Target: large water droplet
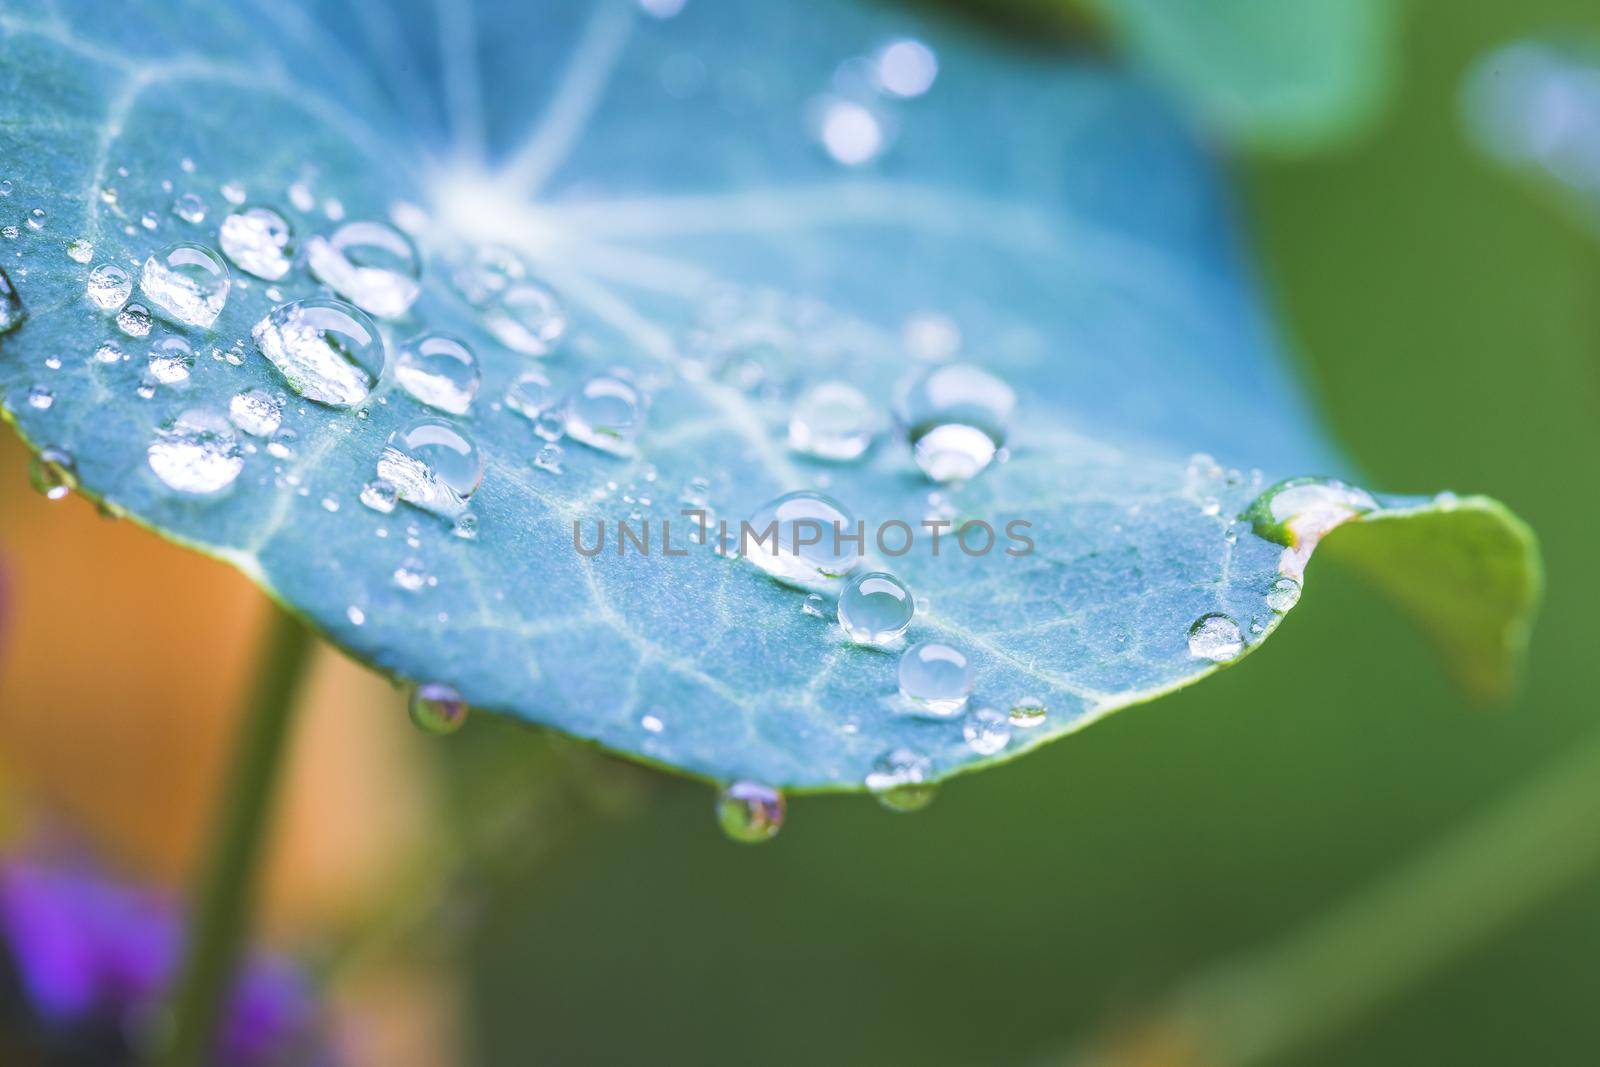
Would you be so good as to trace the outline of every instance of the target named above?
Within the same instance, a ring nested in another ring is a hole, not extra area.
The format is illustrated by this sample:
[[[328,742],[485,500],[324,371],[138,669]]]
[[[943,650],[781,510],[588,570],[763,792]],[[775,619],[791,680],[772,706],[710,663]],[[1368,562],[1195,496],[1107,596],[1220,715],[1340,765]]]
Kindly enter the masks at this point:
[[[1342,522],[1377,509],[1377,500],[1364,490],[1334,479],[1303,477],[1280,482],[1265,490],[1246,510],[1241,518],[1250,523],[1257,536],[1290,548],[1311,547],[1327,532]]]
[[[825,460],[848,461],[859,458],[870,446],[877,424],[877,413],[864,395],[854,386],[842,381],[827,381],[809,389],[797,402],[788,427],[789,445],[798,452]]]
[[[77,484],[75,463],[71,455],[64,450],[47,446],[33,457],[30,464],[30,483],[34,489],[49,500],[58,500],[67,496]]]
[[[883,572],[869,572],[850,581],[839,597],[837,612],[841,627],[853,641],[875,645],[889,644],[902,636],[910,625],[914,612],[914,600],[907,586],[894,575]]]
[[[20,325],[26,317],[26,311],[13,285],[4,271],[0,269],[0,333],[6,333]]]
[[[981,708],[971,713],[963,723],[963,737],[970,749],[979,755],[992,756],[1004,749],[1010,743],[1012,728],[1008,716],[993,708]]]
[[[919,643],[906,650],[899,660],[898,675],[900,693],[916,711],[945,719],[955,715],[964,708],[973,688],[973,670],[966,654],[947,644],[931,641]]]
[[[589,379],[569,399],[566,406],[566,434],[581,443],[618,455],[631,455],[643,418],[642,397],[633,385],[617,377],[603,375]]]
[[[449,515],[458,514],[465,502],[479,486],[482,476],[482,459],[476,447],[451,424],[437,419],[422,419],[392,433],[377,462],[376,471],[379,479],[393,486],[400,499],[426,510]]]
[[[149,375],[157,382],[168,385],[180,383],[188,379],[194,366],[195,359],[191,346],[183,337],[169,336],[159,339],[151,348],[148,360]]]
[[[879,756],[866,776],[864,784],[877,798],[884,807],[892,811],[903,813],[916,811],[926,807],[934,799],[935,787],[925,781],[932,767],[928,759],[908,749],[898,748]]]
[[[169,488],[188,494],[208,494],[221,491],[233,483],[243,469],[244,457],[233,429],[221,414],[192,408],[159,429],[147,450],[147,459],[150,467]]]
[[[736,781],[722,790],[717,799],[716,812],[719,825],[728,837],[737,842],[751,844],[764,842],[774,837],[782,827],[786,810],[785,798],[780,792],[765,785],[749,781]]]
[[[948,364],[929,370],[899,397],[895,412],[912,445],[917,464],[930,479],[941,482],[964,481],[986,469],[1006,439],[1008,421],[1017,397],[1008,385],[982,369],[968,364]]]
[[[544,355],[551,351],[564,335],[568,326],[567,315],[558,297],[549,289],[535,282],[510,284],[484,311],[484,324],[494,336],[509,348],[530,355]]]
[[[739,551],[767,573],[782,580],[804,583],[841,578],[853,571],[860,561],[859,546],[852,539],[858,531],[856,521],[839,503],[821,494],[809,491],[800,491],[780,496],[755,512],[748,521],[748,529],[741,531]]]
[[[278,211],[266,206],[257,205],[240,208],[230,213],[221,225],[218,238],[222,250],[235,265],[247,273],[266,280],[279,280],[290,270],[295,250],[292,225]]]
[[[1214,662],[1225,662],[1233,660],[1242,652],[1244,646],[1243,635],[1237,622],[1228,615],[1221,613],[1209,613],[1199,618],[1191,627],[1188,637],[1188,647],[1192,656]]]
[[[115,320],[117,327],[125,334],[131,337],[143,337],[148,335],[153,325],[150,311],[143,304],[131,303],[119,310]]]
[[[231,399],[229,412],[232,422],[242,431],[253,436],[266,437],[278,431],[282,417],[282,406],[278,398],[265,389],[251,389],[237,394]]]
[[[86,281],[86,294],[91,303],[101,310],[110,311],[119,310],[131,295],[133,287],[132,277],[120,265],[105,263],[97,266],[91,270]]]
[[[259,350],[274,365],[294,392],[315,402],[334,407],[349,407],[364,401],[382,373],[385,356],[383,342],[373,321],[361,310],[340,300],[318,298],[278,305],[253,328],[252,335]]]
[[[468,706],[454,688],[440,683],[425,683],[416,687],[411,696],[408,706],[409,717],[418,728],[429,734],[444,735],[455,733],[463,726],[468,716]]]
[[[394,375],[405,390],[424,404],[457,415],[466,414],[479,388],[481,377],[475,356],[464,342],[443,334],[427,334],[408,341],[398,349]]]
[[[363,310],[385,319],[405,314],[420,292],[420,260],[415,248],[407,237],[389,224],[373,221],[356,221],[341,226],[329,237],[315,236],[307,241],[307,263],[316,277]]]
[[[1302,592],[1301,583],[1294,578],[1285,576],[1277,578],[1270,586],[1265,597],[1266,603],[1271,610],[1280,614],[1288,612],[1297,604]]]
[[[180,323],[201,328],[209,328],[223,310],[231,285],[227,267],[217,255],[205,246],[190,242],[178,242],[146,258],[140,278],[140,290],[156,305]]]

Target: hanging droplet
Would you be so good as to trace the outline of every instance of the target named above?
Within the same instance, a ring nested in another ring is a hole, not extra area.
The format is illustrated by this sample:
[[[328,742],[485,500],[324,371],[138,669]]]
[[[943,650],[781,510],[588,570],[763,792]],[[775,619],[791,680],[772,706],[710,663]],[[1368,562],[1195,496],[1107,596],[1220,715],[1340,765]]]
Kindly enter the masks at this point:
[[[258,437],[268,437],[279,429],[282,418],[282,404],[276,396],[264,389],[252,389],[238,393],[231,399],[229,412],[232,423],[246,434]]]
[[[931,762],[926,758],[906,748],[897,748],[879,757],[865,778],[865,786],[886,809],[900,813],[910,813],[925,808],[934,799],[935,787],[925,781],[931,770]]]
[[[318,298],[278,305],[251,330],[258,349],[276,368],[295,393],[315,402],[338,408],[350,407],[364,401],[383,372],[385,357],[384,343],[373,321],[359,309],[340,300]]]
[[[212,494],[232,485],[244,467],[244,457],[237,438],[229,422],[221,414],[191,408],[158,430],[147,450],[147,459],[150,467],[169,488],[188,494]]]
[[[853,385],[840,381],[827,381],[811,388],[797,401],[788,426],[789,444],[795,451],[824,460],[849,461],[857,459],[866,452],[875,434],[878,416],[867,398]]]
[[[857,577],[848,583],[839,598],[837,612],[840,625],[851,640],[861,643],[882,646],[898,640],[910,626],[914,612],[914,600],[909,589],[899,578],[885,572],[871,572]]]
[[[899,690],[902,696],[918,712],[940,718],[949,718],[959,713],[965,706],[973,688],[974,680],[972,667],[966,654],[951,646],[940,642],[929,641],[919,643],[906,650],[900,658],[898,669]]]
[[[439,419],[421,419],[391,434],[377,462],[376,469],[378,478],[394,487],[399,498],[425,510],[448,515],[458,514],[466,501],[478,488],[482,477],[482,459],[475,446],[452,425]]]
[[[140,278],[140,290],[156,305],[180,323],[201,328],[211,328],[226,303],[231,283],[227,268],[219,256],[204,246],[190,242],[178,242],[146,258]]]
[[[566,434],[582,444],[617,455],[631,455],[643,418],[641,395],[632,384],[614,376],[603,375],[589,379],[569,399],[566,406]]]
[[[801,490],[777,498],[752,514],[736,548],[764,571],[781,580],[804,583],[841,578],[853,571],[860,561],[857,523],[839,503],[821,494]]]
[[[1008,420],[1017,400],[1011,387],[980,368],[967,364],[947,364],[928,371],[900,396],[895,412],[912,445],[917,464],[930,479],[940,482],[966,481],[986,469],[1006,440]]]
[[[373,221],[356,221],[341,226],[329,237],[315,236],[307,241],[307,261],[311,271],[317,278],[361,309],[382,318],[392,318],[405,314],[420,293],[420,259],[410,239],[389,224]]]
[[[476,358],[471,350],[464,342],[443,334],[427,334],[412,339],[401,346],[396,354],[395,377],[406,391],[423,403],[440,410],[459,415],[467,413],[479,388],[481,377]]]
[[[979,755],[990,756],[997,754],[1009,744],[1012,734],[1011,723],[1007,715],[993,708],[981,708],[971,713],[963,723],[963,737],[970,749]]]
[[[408,705],[409,717],[417,727],[427,733],[435,735],[448,735],[456,732],[465,724],[468,714],[468,706],[454,688],[440,683],[425,683],[416,687],[412,694]]]
[[[58,448],[46,447],[33,456],[30,465],[30,482],[33,488],[47,499],[52,501],[64,498],[75,488],[77,481],[75,463],[70,453]]]
[[[101,310],[112,311],[119,310],[131,295],[133,287],[132,277],[120,265],[105,263],[97,266],[90,271],[86,283],[86,294],[91,303]]]
[[[1225,662],[1233,660],[1242,652],[1244,646],[1243,635],[1237,622],[1224,613],[1209,613],[1199,618],[1191,627],[1188,638],[1188,647],[1192,656],[1214,662]]]
[[[193,192],[180,194],[175,200],[172,208],[173,214],[189,224],[198,225],[204,222],[207,215],[207,207],[203,199]]]
[[[718,796],[716,811],[718,822],[724,833],[734,841],[747,844],[761,843],[773,838],[782,827],[786,810],[786,802],[781,792],[764,785],[749,781],[736,781],[724,788]]]
[[[26,317],[26,310],[9,278],[4,271],[0,269],[0,334],[11,331],[21,324]]]
[[[1045,722],[1048,712],[1044,701],[1036,697],[1027,696],[1015,701],[1008,714],[1009,721],[1018,728],[1030,729],[1040,726]]]
[[[1302,584],[1294,578],[1285,576],[1277,578],[1270,586],[1265,597],[1266,603],[1271,610],[1280,614],[1288,612],[1297,604],[1302,592]]]
[[[130,303],[120,310],[115,319],[117,327],[126,335],[132,337],[143,337],[149,335],[153,322],[150,310],[140,303]]]
[[[542,356],[552,351],[564,335],[568,326],[567,315],[558,297],[549,289],[535,282],[509,284],[484,311],[484,325],[499,340],[509,348],[528,355]]]
[[[160,339],[151,347],[148,360],[148,370],[151,377],[160,384],[171,385],[186,381],[190,376],[195,360],[191,346],[184,338],[177,336],[168,336]]]
[[[295,251],[292,226],[286,218],[270,206],[255,205],[240,208],[232,212],[224,219],[219,232],[219,242],[223,252],[240,269],[251,275],[270,281],[281,279],[291,268]]]

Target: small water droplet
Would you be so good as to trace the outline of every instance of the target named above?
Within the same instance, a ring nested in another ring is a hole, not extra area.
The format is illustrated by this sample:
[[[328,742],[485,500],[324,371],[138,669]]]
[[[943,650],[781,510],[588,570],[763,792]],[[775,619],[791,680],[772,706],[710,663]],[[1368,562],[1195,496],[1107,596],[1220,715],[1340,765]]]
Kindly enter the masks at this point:
[[[614,376],[604,375],[589,379],[569,399],[566,406],[566,434],[581,443],[597,449],[619,455],[631,455],[643,419],[642,398],[633,385]]]
[[[77,481],[75,463],[72,456],[64,450],[47,446],[33,457],[30,463],[30,482],[33,488],[47,499],[52,501],[64,498],[75,488]]]
[[[476,515],[470,512],[464,512],[456,517],[452,525],[452,535],[463,540],[476,540],[479,530],[479,521]]]
[[[484,311],[484,326],[499,340],[509,348],[528,355],[541,356],[550,353],[566,333],[568,320],[564,307],[554,292],[542,285],[531,281],[509,284]]]
[[[523,373],[513,382],[504,395],[504,401],[507,407],[531,421],[536,420],[547,411],[557,406],[560,398],[547,377],[541,371],[531,370]]]
[[[408,708],[411,721],[420,729],[429,734],[444,735],[455,733],[465,724],[468,714],[468,707],[458,692],[452,687],[439,683],[425,683],[418,686],[412,693]]]
[[[366,621],[366,615],[363,609],[356,605],[349,605],[346,610],[346,616],[349,622],[354,626],[360,627],[364,625]]]
[[[224,253],[240,270],[265,280],[274,281],[282,278],[291,268],[295,249],[292,225],[275,208],[259,205],[238,208],[225,218],[219,230],[219,243]]]
[[[282,404],[279,398],[264,389],[251,389],[236,394],[230,401],[229,413],[232,423],[247,435],[266,438],[278,430],[282,419]]]
[[[289,185],[287,189],[287,196],[294,209],[304,214],[308,214],[314,211],[316,206],[315,196],[309,184],[304,181],[297,181]]]
[[[1265,597],[1266,603],[1271,610],[1280,614],[1288,612],[1297,604],[1302,592],[1302,584],[1292,577],[1283,576],[1277,579],[1271,584]]]
[[[502,246],[494,245],[478,245],[462,250],[452,257],[447,277],[453,287],[471,306],[482,308],[511,285],[522,280],[526,273],[525,264],[515,252]]]
[[[26,398],[28,405],[33,408],[40,411],[47,411],[53,406],[55,398],[52,390],[43,384],[34,384],[29,388]]]
[[[827,618],[827,601],[820,593],[808,594],[802,604],[802,610],[805,614],[820,618]]]
[[[890,95],[905,99],[917,98],[930,90],[938,73],[938,60],[933,50],[920,41],[910,38],[899,38],[884,45],[877,53],[874,68],[875,79],[879,88]]]
[[[954,358],[960,349],[962,341],[961,331],[957,323],[949,316],[937,311],[926,311],[912,314],[903,322],[901,334],[902,342],[907,352],[914,358],[925,362],[936,363],[944,362]]]
[[[1007,715],[993,708],[981,708],[971,713],[963,723],[963,737],[969,748],[981,756],[992,756],[1004,749],[1010,742],[1012,731],[1011,722]]]
[[[640,726],[648,732],[655,734],[661,733],[665,727],[664,721],[659,717],[653,714],[646,714],[641,717],[640,722]]]
[[[428,576],[420,561],[412,559],[406,561],[394,571],[393,577],[396,585],[408,592],[417,592],[423,589],[428,583]]]
[[[1008,420],[1017,398],[1009,385],[971,364],[950,364],[931,369],[909,387],[896,402],[896,414],[913,448],[917,464],[930,479],[939,482],[966,481],[986,469],[1006,440]]]
[[[755,512],[748,521],[749,529],[742,537],[745,544],[734,546],[765,572],[781,580],[803,583],[840,578],[852,572],[860,561],[856,546],[846,540],[856,534],[857,522],[839,503],[824,495],[808,491],[800,491],[780,496]]]
[[[479,388],[481,377],[476,358],[471,350],[464,342],[443,334],[426,334],[408,341],[398,349],[394,373],[401,386],[420,402],[459,416],[467,413]]]
[[[973,670],[966,654],[943,642],[928,641],[914,645],[902,654],[898,667],[899,692],[916,711],[936,717],[947,718],[956,715],[965,707],[973,688]]]
[[[366,484],[361,491],[359,498],[363,505],[378,513],[387,514],[393,511],[397,502],[397,493],[394,487],[386,482],[375,480]]]
[[[1192,656],[1214,662],[1226,662],[1235,659],[1242,651],[1244,646],[1243,635],[1237,622],[1228,615],[1220,613],[1209,613],[1200,617],[1190,628],[1187,645]]]
[[[129,303],[116,316],[116,324],[123,333],[131,337],[143,337],[148,335],[154,322],[148,308],[138,303]]]
[[[0,197],[10,196],[14,188],[13,183],[10,179],[4,179],[0,181]]]
[[[183,324],[207,329],[213,324],[225,305],[231,285],[228,269],[219,256],[204,246],[190,242],[178,242],[146,258],[140,278],[140,290],[157,306]]]
[[[108,340],[97,346],[92,357],[96,362],[108,365],[115,364],[123,360],[125,354],[115,340]]]
[[[43,208],[37,207],[30,211],[26,221],[29,228],[38,231],[44,228],[47,215]]]
[[[724,833],[733,841],[748,844],[760,843],[772,839],[782,827],[786,811],[785,799],[780,792],[770,787],[751,781],[736,781],[724,788],[719,794],[716,805],[717,820]]]
[[[552,443],[546,443],[537,451],[532,461],[534,466],[549,473],[559,475],[563,472],[562,461],[564,451],[559,444]]]
[[[160,339],[152,345],[148,360],[149,375],[159,384],[172,385],[186,381],[190,376],[195,360],[191,346],[183,337],[168,336]]]
[[[852,461],[862,456],[870,445],[876,430],[878,415],[866,397],[853,385],[840,381],[827,381],[811,388],[797,401],[788,426],[789,444],[795,451],[821,459],[836,461]]]
[[[107,263],[96,266],[90,271],[86,283],[86,294],[91,303],[101,310],[110,311],[119,310],[132,294],[133,284],[131,276],[119,265]]]
[[[0,334],[11,331],[21,324],[26,317],[26,311],[12,283],[4,271],[0,269]]]
[[[1038,727],[1044,723],[1048,714],[1046,704],[1038,697],[1026,696],[1015,701],[1009,712],[1009,721],[1016,727],[1027,729]]]
[[[908,749],[898,748],[879,756],[866,776],[864,784],[887,810],[903,813],[913,812],[927,807],[935,796],[935,787],[925,781],[932,768],[928,759]]]
[[[237,438],[229,422],[221,414],[192,408],[160,428],[147,450],[147,459],[150,467],[168,488],[188,494],[208,494],[218,492],[232,485],[244,467],[244,457]]]
[[[361,310],[340,300],[317,298],[277,305],[251,331],[258,349],[274,365],[295,393],[318,403],[340,408],[351,407],[366,399],[384,369],[385,353],[382,339],[373,321]]]
[[[226,201],[235,205],[242,204],[248,195],[245,188],[239,181],[229,181],[221,185],[219,191]]]
[[[187,223],[198,225],[204,222],[207,215],[207,206],[204,200],[197,194],[191,192],[182,194],[175,199],[172,209],[172,213]]]
[[[404,315],[420,293],[420,258],[409,238],[387,223],[375,221],[356,221],[339,226],[330,237],[314,236],[307,241],[307,264],[317,278],[361,309],[384,319]]]
[[[271,435],[266,448],[267,453],[277,459],[289,459],[293,454],[294,444],[298,437],[294,430],[287,427],[281,427]]]
[[[391,434],[377,462],[377,477],[395,487],[398,498],[425,510],[452,515],[458,514],[464,503],[478,488],[482,475],[482,460],[475,446],[452,425],[439,419],[421,419]]]
[[[914,600],[907,586],[894,575],[883,572],[869,572],[851,580],[839,597],[837,612],[840,625],[851,640],[861,643],[882,646],[898,640],[910,626],[914,612]]]
[[[67,245],[66,252],[69,258],[73,261],[80,264],[87,264],[92,260],[94,252],[93,244],[87,240],[79,238],[72,241]]]
[[[885,136],[883,127],[877,115],[864,104],[852,100],[831,98],[818,103],[817,136],[829,156],[837,163],[851,167],[864,165],[876,159],[884,148]]]

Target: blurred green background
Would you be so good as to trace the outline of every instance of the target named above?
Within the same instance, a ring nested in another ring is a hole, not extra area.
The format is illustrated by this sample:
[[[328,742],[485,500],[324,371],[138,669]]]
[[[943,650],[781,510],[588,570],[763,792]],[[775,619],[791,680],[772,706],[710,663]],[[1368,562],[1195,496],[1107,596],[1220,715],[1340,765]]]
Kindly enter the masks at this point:
[[[1479,156],[1462,134],[1457,97],[1463,71],[1487,50],[1528,33],[1600,31],[1600,11],[1584,0],[1483,4],[1428,0],[1403,7],[1394,100],[1373,129],[1350,144],[1294,161],[1236,160],[1240,194],[1266,286],[1332,424],[1378,488],[1419,493],[1443,486],[1500,497],[1540,533],[1550,582],[1521,697],[1508,709],[1472,708],[1458,697],[1422,638],[1389,606],[1326,560],[1313,564],[1306,600],[1266,650],[1204,685],[1126,713],[1004,769],[951,783],[925,813],[895,817],[864,799],[796,799],[783,835],[760,850],[722,841],[704,788],[663,779],[629,818],[587,817],[473,942],[468,1000],[477,1062],[506,1067],[536,1062],[995,1063],[1050,1056],[1110,1027],[1135,1023],[1164,996],[1238,951],[1271,944],[1393,871],[1597,730],[1594,598],[1600,587],[1595,484],[1600,443],[1600,245],[1531,188]],[[1594,977],[1600,945],[1600,871],[1492,931],[1354,1025],[1287,1058],[1295,1064],[1589,1064],[1600,1041]],[[512,728],[481,722],[452,757],[511,740]]]

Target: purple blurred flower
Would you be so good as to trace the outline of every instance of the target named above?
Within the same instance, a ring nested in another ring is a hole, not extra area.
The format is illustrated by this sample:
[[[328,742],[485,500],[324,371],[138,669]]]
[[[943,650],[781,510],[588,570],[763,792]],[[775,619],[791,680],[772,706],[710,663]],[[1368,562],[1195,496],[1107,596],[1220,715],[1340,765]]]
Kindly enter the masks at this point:
[[[183,932],[176,912],[162,895],[110,881],[84,864],[47,863],[16,858],[0,862],[0,931],[23,1004],[23,1014],[40,1045],[53,1050],[72,1043],[74,1032],[93,1035],[94,1058],[58,1062],[123,1063],[105,1044],[121,1045],[127,1055],[160,1007],[179,961]],[[215,1062],[221,1067],[255,1067],[331,1062],[317,1050],[321,1019],[306,980],[281,957],[259,952],[245,961],[221,1033]]]

